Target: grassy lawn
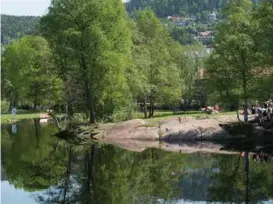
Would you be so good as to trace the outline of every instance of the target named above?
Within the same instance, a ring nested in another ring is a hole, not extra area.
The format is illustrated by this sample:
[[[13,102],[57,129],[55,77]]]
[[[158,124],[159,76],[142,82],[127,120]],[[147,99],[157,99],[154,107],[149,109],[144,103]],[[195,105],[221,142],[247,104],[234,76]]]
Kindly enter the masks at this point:
[[[152,118],[145,119],[148,123],[149,122],[148,126],[153,126],[157,125],[159,121],[161,121],[166,120],[170,118],[185,117],[192,117],[200,119],[211,118],[213,118],[219,116],[226,115],[235,116],[236,114],[236,112],[222,112],[218,114],[208,114],[202,113],[199,111],[191,111],[183,112],[185,113],[180,112],[174,115],[172,111],[157,111],[155,112],[155,116],[156,117]],[[144,119],[144,114],[139,112],[139,113],[135,114],[140,117],[137,118]]]
[[[41,113],[37,112],[31,112],[27,113],[18,113],[15,118],[14,116],[13,118],[12,114],[1,114],[1,123],[9,123],[15,121],[23,120],[24,119],[28,119],[39,118]]]
[[[145,120],[152,121],[158,121],[174,117],[190,117],[203,118],[207,118],[216,117],[222,115],[236,115],[236,112],[221,112],[218,114],[208,114],[202,113],[199,111],[194,111],[178,112],[174,115],[172,111],[155,111],[155,113],[154,118],[147,119]],[[144,114],[143,112],[139,112],[135,114],[135,118],[144,119]]]
[[[209,114],[202,113],[199,111],[197,111],[177,112],[174,116],[172,111],[163,111],[157,110],[156,109],[154,118],[145,119],[151,123],[156,122],[163,120],[174,117],[188,117],[203,118],[207,118],[216,117],[220,115],[234,115],[237,113],[233,112],[224,112],[217,114],[213,114],[209,115]],[[25,119],[29,119],[38,118],[40,117],[40,114],[44,114],[46,112],[32,112],[22,111],[18,111],[18,113],[15,118],[10,114],[2,114],[1,117],[1,123],[8,123]],[[134,118],[144,119],[144,113],[142,112],[136,112]],[[59,116],[62,114],[58,114]]]

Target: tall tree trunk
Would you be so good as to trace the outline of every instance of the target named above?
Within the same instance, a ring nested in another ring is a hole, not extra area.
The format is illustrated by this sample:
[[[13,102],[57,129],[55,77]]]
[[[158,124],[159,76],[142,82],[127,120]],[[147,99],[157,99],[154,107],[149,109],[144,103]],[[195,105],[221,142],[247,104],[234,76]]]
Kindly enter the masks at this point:
[[[173,106],[173,115],[177,114],[176,113],[176,106]]]
[[[155,108],[154,103],[154,99],[152,102],[152,113],[151,117],[154,117],[154,112]]]
[[[248,109],[247,104],[247,77],[244,69],[243,78],[243,83],[244,99],[244,123],[247,124],[248,122],[248,114],[247,107]]]
[[[150,101],[149,116],[147,117],[152,118],[154,114],[154,98],[152,93],[149,98],[150,100]]]
[[[239,114],[239,112],[238,107],[236,111],[237,118],[239,122],[243,123],[243,121],[241,121]]]
[[[12,109],[12,99],[10,99],[9,102],[9,107],[8,111],[9,113]]]
[[[93,102],[94,97],[91,96],[90,84],[88,79],[87,72],[87,67],[85,58],[82,53],[81,60],[81,64],[84,74],[84,83],[86,95],[87,105],[89,112],[89,121],[90,123],[94,123],[96,122],[95,115],[94,100]]]
[[[66,95],[67,111],[67,115],[70,116],[68,117],[73,116],[74,112],[73,114],[72,99],[71,94],[71,90],[69,90],[69,85],[66,78],[65,79],[64,81],[65,85]]]
[[[37,94],[35,94],[34,103],[34,110],[36,110],[38,101]]]
[[[149,99],[150,103],[149,108],[149,113],[148,118],[151,118],[152,116],[152,98],[150,95]]]
[[[38,105],[38,101],[39,89],[37,82],[35,85],[35,90],[34,103],[34,110],[36,110]]]
[[[146,95],[144,98],[144,116],[146,120],[147,118],[147,108],[146,99]]]

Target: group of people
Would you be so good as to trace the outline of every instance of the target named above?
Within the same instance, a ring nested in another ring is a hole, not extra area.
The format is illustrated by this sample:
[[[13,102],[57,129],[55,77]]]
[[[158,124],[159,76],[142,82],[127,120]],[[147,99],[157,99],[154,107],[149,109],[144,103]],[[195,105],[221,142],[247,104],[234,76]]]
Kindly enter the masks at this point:
[[[273,158],[271,150],[270,152],[266,151],[258,151],[253,154],[252,155],[252,160],[256,162],[263,162],[267,163],[269,162],[273,162]],[[245,157],[246,152],[242,152],[241,155],[243,157]],[[251,156],[251,155],[250,153],[249,156],[249,160]]]
[[[255,105],[252,105],[251,112],[251,114],[258,114],[259,121],[260,123],[264,123],[266,121],[272,121],[273,119],[273,104],[272,100],[267,100],[269,101],[264,102],[263,107],[261,106],[260,105],[258,101],[257,100]]]
[[[263,107],[262,108],[257,100],[255,104],[256,105],[252,105],[251,112],[253,114],[258,114],[265,113],[267,112],[272,113],[273,108],[273,104],[272,100],[271,100],[264,102]]]
[[[265,163],[269,162],[272,162],[273,160],[273,158],[271,154],[269,153],[263,152],[259,152],[261,153],[257,153],[253,154],[252,159],[256,162],[267,162]]]
[[[220,108],[217,104],[214,106],[206,106],[203,108],[201,108],[201,111],[209,114],[214,114],[219,113],[221,109]]]

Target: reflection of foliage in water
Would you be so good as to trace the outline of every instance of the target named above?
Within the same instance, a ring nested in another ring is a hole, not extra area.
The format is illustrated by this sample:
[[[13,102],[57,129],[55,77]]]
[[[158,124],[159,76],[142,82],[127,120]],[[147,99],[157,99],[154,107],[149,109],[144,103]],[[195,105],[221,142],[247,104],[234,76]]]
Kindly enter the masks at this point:
[[[10,136],[7,134],[3,134],[1,147],[6,153],[3,158],[2,162],[7,174],[7,180],[17,188],[22,188],[28,191],[33,191],[47,188],[51,185],[56,184],[62,175],[64,170],[63,166],[65,161],[65,151],[62,144],[59,146],[58,153],[54,153],[54,150],[57,143],[56,139],[50,136],[54,130],[52,126],[41,127],[37,120],[33,120],[30,122],[34,122],[34,125],[29,125],[30,121],[26,121],[18,125],[18,134],[14,136]],[[10,145],[7,146],[8,141],[12,141]]]
[[[214,201],[233,202],[245,201],[246,197],[246,178],[245,159],[239,155],[235,156],[231,155],[227,155],[219,158],[218,157],[218,161],[213,165],[220,167],[220,171],[215,173],[212,175],[213,185],[209,189],[209,194],[210,200]],[[252,204],[261,200],[267,200],[273,198],[273,164],[259,163],[253,162],[255,161],[250,161],[249,170],[249,185],[248,189],[249,199]]]
[[[101,192],[96,198],[96,202],[107,203],[132,203],[135,199],[142,203],[150,203],[154,200],[161,198],[167,200],[176,198],[176,194],[174,186],[182,172],[186,155],[171,153],[167,153],[154,149],[149,149],[142,153],[129,152],[124,150],[113,147],[108,147],[97,150],[94,175],[96,184]]]
[[[50,200],[51,204],[66,201],[65,203],[75,203],[77,199],[82,203],[132,203],[136,202],[145,203],[150,203],[155,202],[158,198],[162,198],[168,200],[177,198],[177,192],[175,187],[181,175],[186,155],[170,153],[167,154],[161,151],[153,149],[148,150],[142,153],[130,152],[111,146],[100,146],[94,145],[87,146],[83,154],[75,153],[73,157],[78,159],[72,165],[71,174],[66,181],[70,184],[66,186],[61,182],[49,192],[38,198],[40,202],[46,203]],[[61,189],[70,188],[74,186],[74,191],[66,194],[66,199],[64,193],[60,193]],[[79,186],[80,190],[75,187]]]
[[[245,184],[244,159],[237,155],[185,154],[165,152],[157,149],[149,149],[141,153],[131,152],[109,145],[102,145],[94,144],[83,146],[73,146],[50,136],[55,130],[50,126],[41,126],[37,123],[31,124],[24,122],[19,125],[18,134],[12,137],[10,131],[2,130],[2,163],[7,175],[8,181],[16,187],[29,191],[46,190],[42,192],[36,192],[34,197],[38,203],[122,203],[158,203],[159,198],[166,201],[177,200],[182,198],[192,200],[235,201],[243,201],[245,197]],[[250,161],[250,187],[249,197],[251,201],[268,199],[273,197],[272,175],[273,171],[272,164],[258,164]]]

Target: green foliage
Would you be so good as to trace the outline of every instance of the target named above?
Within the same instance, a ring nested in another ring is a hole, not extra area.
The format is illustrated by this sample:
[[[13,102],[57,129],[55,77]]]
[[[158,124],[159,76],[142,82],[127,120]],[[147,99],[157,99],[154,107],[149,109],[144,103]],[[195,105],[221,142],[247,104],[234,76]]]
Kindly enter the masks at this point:
[[[4,100],[1,100],[1,114],[6,113],[8,112],[9,108],[9,102]]]
[[[58,78],[57,79],[51,71],[53,66],[51,61],[52,59],[51,53],[46,40],[40,37],[34,36],[27,36],[14,42],[8,46],[3,56],[3,67],[5,67],[8,79],[12,85],[12,93],[15,97],[12,102],[15,106],[20,98],[22,100],[27,100],[33,103],[35,109],[37,105],[39,105],[51,102],[55,99],[53,94],[56,94],[57,100],[62,95],[58,92],[61,88],[61,84]],[[44,97],[48,95],[48,98]]]
[[[12,114],[8,113],[10,114],[1,114],[1,124],[5,124],[10,123],[17,121],[28,119],[30,119],[39,118],[41,113],[24,111],[25,112],[27,113],[21,113],[20,114],[21,110],[16,110],[18,111],[16,116],[15,118]]]
[[[41,203],[126,203],[156,203],[159,199],[163,202],[175,202],[182,199],[186,199],[219,202],[245,202],[246,178],[245,158],[238,154],[232,154],[228,155],[207,153],[185,154],[164,151],[159,149],[147,149],[141,152],[133,152],[110,145],[93,143],[82,146],[74,146],[51,136],[56,130],[52,125],[46,126],[42,125],[36,120],[22,122],[18,124],[18,132],[14,134],[10,132],[11,125],[3,126],[1,133],[1,146],[3,174],[9,183],[20,189],[33,192],[35,199]],[[249,201],[253,203],[272,199],[272,178],[272,163],[256,162],[249,160]],[[127,145],[132,145],[130,140]]]
[[[179,15],[184,16],[195,15],[202,20],[208,17],[208,12],[212,12],[216,10],[218,10],[218,11],[225,6],[226,2],[227,1],[219,0],[204,1],[194,0],[169,0],[171,1],[163,0],[154,0],[156,1],[150,0],[143,1],[139,0],[132,0],[125,4],[127,5],[126,6],[128,11],[132,12],[136,10],[144,9],[149,7],[150,8],[160,17],[165,17],[169,15]]]
[[[134,92],[134,96],[138,98],[141,102],[145,101],[150,103],[150,110],[149,117],[153,117],[153,111],[155,102],[169,105],[173,105],[179,101],[181,91],[179,70],[178,67],[180,62],[176,61],[177,59],[172,56],[172,53],[182,51],[178,49],[172,50],[176,46],[180,46],[179,44],[175,44],[170,37],[167,30],[150,10],[144,10],[146,11],[140,12],[136,20],[134,42],[134,48],[133,52],[134,66],[130,72],[138,77],[133,81],[138,86],[131,85]]]
[[[215,80],[208,82],[219,91],[222,98],[232,105],[238,106],[239,102],[243,102],[247,106],[249,100],[255,97],[255,91],[254,87],[258,77],[255,74],[260,66],[263,65],[265,57],[259,48],[261,44],[258,40],[259,32],[258,28],[259,26],[258,22],[254,17],[254,8],[250,0],[242,0],[238,1],[230,1],[224,13],[227,19],[218,25],[215,43],[215,48],[211,57],[209,58],[207,68],[209,78]]]
[[[174,40],[178,41],[180,44],[184,45],[197,44],[198,42],[194,37],[196,36],[197,30],[193,29],[195,28],[188,27],[184,27],[178,28],[180,27],[176,27],[170,30],[171,34]]]
[[[20,124],[18,128],[20,135],[14,135],[6,131],[6,126],[2,136],[1,147],[3,152],[2,157],[6,159],[1,162],[6,171],[7,180],[17,188],[27,191],[34,191],[46,189],[50,186],[58,183],[65,171],[64,164],[66,161],[64,144],[59,145],[57,153],[54,150],[57,140],[50,137],[55,128],[51,127],[46,127],[40,126],[39,122],[35,119],[31,121],[26,121]],[[33,124],[29,126],[28,122],[33,122]]]
[[[241,202],[245,201],[246,197],[246,176],[245,159],[239,155],[237,157],[231,156],[226,155],[225,157],[220,157],[215,161],[214,165],[220,167],[220,171],[212,175],[213,183],[209,189],[209,197],[211,201],[234,202]],[[253,161],[249,161],[249,185],[248,189],[249,199],[252,203],[259,203],[260,200],[267,200],[272,198],[272,168],[272,164],[262,163],[258,163]]]
[[[17,40],[25,36],[26,35],[33,35],[37,34],[37,27],[39,19],[39,17],[29,16],[17,16],[5,15],[1,15],[1,45],[6,44],[8,44],[15,40]]]
[[[60,58],[56,61],[71,58],[75,64],[71,75],[68,75],[77,80],[80,84],[84,92],[86,99],[86,107],[90,112],[90,122],[94,122],[96,118],[113,113],[118,104],[124,104],[123,100],[128,98],[123,97],[127,92],[126,81],[124,75],[127,66],[130,59],[131,37],[128,22],[126,15],[125,9],[121,1],[117,0],[113,1],[108,0],[102,1],[77,1],[77,3],[72,1],[54,0],[49,9],[49,13],[41,19],[41,30],[50,43],[53,50]],[[68,57],[64,58],[61,53],[63,48]]]
[[[260,44],[259,47],[261,51],[265,56],[266,54],[266,65],[271,66],[273,61],[272,59],[273,43],[273,39],[272,35],[273,29],[273,5],[272,1],[268,0],[264,0],[258,8],[254,15],[254,19],[258,21],[258,34],[256,37]]]

